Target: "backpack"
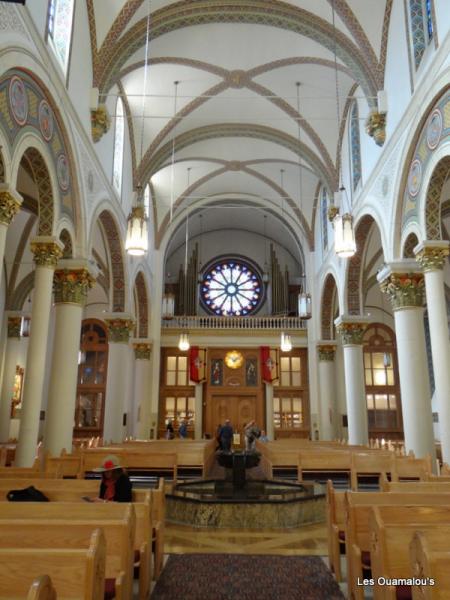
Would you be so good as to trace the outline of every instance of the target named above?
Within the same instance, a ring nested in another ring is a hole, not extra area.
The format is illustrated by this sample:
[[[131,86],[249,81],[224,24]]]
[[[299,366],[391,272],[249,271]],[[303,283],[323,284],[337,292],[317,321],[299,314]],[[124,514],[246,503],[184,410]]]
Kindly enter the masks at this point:
[[[33,486],[28,487],[23,489],[17,490],[12,490],[8,492],[7,497],[8,501],[13,502],[47,502],[50,500],[44,494]]]

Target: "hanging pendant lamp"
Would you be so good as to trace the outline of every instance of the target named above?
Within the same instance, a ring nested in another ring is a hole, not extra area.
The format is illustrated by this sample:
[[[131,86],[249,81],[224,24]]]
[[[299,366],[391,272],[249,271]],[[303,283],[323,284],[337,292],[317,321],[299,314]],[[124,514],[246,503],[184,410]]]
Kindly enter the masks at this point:
[[[148,225],[143,202],[142,188],[138,185],[137,200],[137,204],[133,206],[127,220],[127,232],[125,246],[127,253],[133,256],[142,256],[148,252]]]
[[[292,343],[290,334],[287,334],[284,332],[281,333],[280,348],[282,352],[290,352],[292,349]]]
[[[181,333],[180,336],[179,340],[178,347],[180,351],[184,352],[189,351],[190,347],[189,337],[187,333]]]

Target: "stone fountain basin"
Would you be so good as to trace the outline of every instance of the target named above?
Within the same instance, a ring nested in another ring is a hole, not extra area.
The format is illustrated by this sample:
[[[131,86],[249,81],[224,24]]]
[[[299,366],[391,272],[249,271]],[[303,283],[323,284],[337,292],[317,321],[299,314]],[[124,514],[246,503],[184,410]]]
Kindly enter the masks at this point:
[[[198,527],[225,528],[291,528],[325,521],[325,487],[317,483],[300,484],[274,480],[248,481],[243,489],[236,490],[231,483],[225,480],[197,480],[173,485],[171,490],[166,493],[166,521]]]

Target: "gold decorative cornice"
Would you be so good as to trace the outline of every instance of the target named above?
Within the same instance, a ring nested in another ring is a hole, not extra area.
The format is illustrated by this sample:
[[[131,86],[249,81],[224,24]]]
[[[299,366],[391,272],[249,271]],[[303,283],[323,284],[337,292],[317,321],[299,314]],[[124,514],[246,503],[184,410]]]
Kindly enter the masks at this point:
[[[58,260],[62,257],[63,253],[62,244],[50,238],[42,241],[36,240],[31,241],[31,251],[34,255],[34,261],[37,266],[56,267]]]
[[[20,209],[21,203],[16,196],[7,190],[0,190],[0,223],[9,226],[11,223],[14,217]]]
[[[440,247],[421,245],[421,248],[416,253],[416,259],[417,261],[425,272],[429,271],[442,270],[446,261],[446,259],[450,252],[448,245],[445,247]]]
[[[64,269],[59,269],[55,271],[53,284],[55,304],[66,303],[78,304],[83,305],[86,299],[88,291],[93,285],[95,280],[87,269],[78,269],[74,270]]]
[[[381,291],[387,295],[391,302],[393,310],[416,307],[423,307],[424,303],[425,288],[424,277],[422,273],[392,273],[380,282]]]
[[[110,127],[111,123],[111,119],[105,104],[100,104],[97,110],[91,110],[91,128],[92,138],[95,143],[101,139],[103,135],[107,133]]]
[[[318,357],[319,361],[334,361],[335,357],[335,349],[336,349],[334,345],[326,344],[318,344],[317,347]]]
[[[134,343],[133,346],[136,360],[150,360],[151,350],[151,344],[149,343]]]
[[[7,338],[21,338],[21,329],[22,317],[13,316],[9,316],[7,322]]]
[[[383,147],[386,137],[386,113],[380,113],[375,111],[371,112],[367,119],[365,127],[366,131],[369,136],[373,137],[376,144]]]
[[[331,222],[333,222],[334,218],[339,214],[339,209],[338,207],[334,205],[330,205],[327,212],[328,220]]]
[[[115,343],[128,343],[130,338],[130,334],[134,329],[134,320],[127,318],[112,318],[110,319],[106,319],[106,323],[108,328],[109,337],[109,341]]]
[[[364,333],[367,327],[367,323],[363,322],[357,322],[352,321],[350,322],[342,321],[336,325],[336,329],[341,337],[342,345],[362,345]]]

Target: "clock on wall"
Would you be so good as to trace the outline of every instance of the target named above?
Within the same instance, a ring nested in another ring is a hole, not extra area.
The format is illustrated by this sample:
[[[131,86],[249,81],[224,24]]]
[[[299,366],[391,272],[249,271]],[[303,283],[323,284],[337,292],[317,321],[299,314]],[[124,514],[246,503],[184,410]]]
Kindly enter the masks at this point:
[[[236,369],[240,368],[243,364],[244,358],[240,351],[234,350],[227,352],[225,356],[225,365],[231,369]]]

